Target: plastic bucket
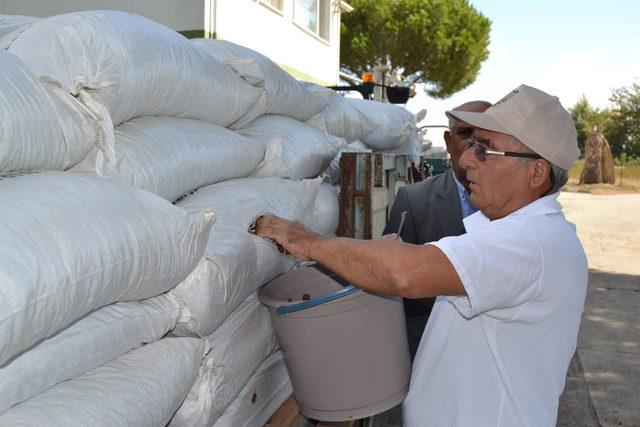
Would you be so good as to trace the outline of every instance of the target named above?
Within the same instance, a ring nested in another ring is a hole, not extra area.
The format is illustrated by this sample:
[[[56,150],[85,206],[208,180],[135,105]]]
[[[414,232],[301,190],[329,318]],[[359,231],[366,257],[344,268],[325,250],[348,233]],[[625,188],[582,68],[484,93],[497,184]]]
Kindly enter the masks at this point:
[[[400,299],[373,295],[351,287],[338,276],[315,265],[296,269],[280,276],[263,287],[259,293],[259,300],[268,307],[292,383],[296,400],[302,414],[313,419],[323,421],[343,421],[368,417],[388,410],[404,400],[409,388],[411,364],[408,348],[403,305]]]

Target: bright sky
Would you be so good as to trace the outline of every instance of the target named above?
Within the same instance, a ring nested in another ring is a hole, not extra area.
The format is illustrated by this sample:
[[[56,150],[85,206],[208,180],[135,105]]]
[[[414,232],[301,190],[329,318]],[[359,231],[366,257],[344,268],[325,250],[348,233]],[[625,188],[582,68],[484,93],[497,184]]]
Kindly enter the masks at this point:
[[[445,111],[469,100],[482,99],[494,102],[522,83],[536,87],[558,97],[565,107],[571,107],[584,93],[591,104],[600,107],[606,107],[612,88],[628,85],[636,79],[640,79],[640,0],[612,0],[608,1],[578,0],[470,0],[474,7],[491,20],[490,56],[483,64],[475,83],[445,100],[432,99],[419,90],[418,95],[407,103],[407,108],[414,113],[425,107],[429,112],[422,124],[446,124]],[[432,129],[426,135],[437,145],[443,145],[441,129]]]

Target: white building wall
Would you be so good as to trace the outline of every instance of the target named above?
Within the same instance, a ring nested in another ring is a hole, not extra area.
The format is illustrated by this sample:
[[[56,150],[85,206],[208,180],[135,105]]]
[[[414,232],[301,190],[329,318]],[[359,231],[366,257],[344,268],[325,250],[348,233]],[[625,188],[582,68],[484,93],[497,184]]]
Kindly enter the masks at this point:
[[[283,0],[283,9],[281,13],[251,0],[208,0],[214,13],[208,31],[215,34],[217,38],[243,45],[262,53],[299,78],[326,85],[338,83],[340,34],[340,13],[335,1],[331,1],[332,5],[329,41],[324,40],[294,23],[294,0]]]
[[[0,0],[0,14],[12,14],[41,17],[83,10],[120,10],[138,14],[165,25],[190,37],[200,37],[204,34],[231,41],[263,53],[298,78],[326,85],[338,83],[340,34],[340,10],[338,1],[330,0],[331,8],[328,42],[294,23],[294,0],[282,0],[283,8],[281,13],[252,0]]]
[[[0,14],[9,14],[44,17],[81,10],[119,10],[141,15],[178,31],[204,30],[204,0],[0,0]]]

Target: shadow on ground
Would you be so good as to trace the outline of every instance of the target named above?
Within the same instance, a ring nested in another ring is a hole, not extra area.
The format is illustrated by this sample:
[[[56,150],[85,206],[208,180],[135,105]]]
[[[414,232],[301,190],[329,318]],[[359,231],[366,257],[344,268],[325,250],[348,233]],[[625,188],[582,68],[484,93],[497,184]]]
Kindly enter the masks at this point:
[[[591,269],[589,276],[589,286],[579,336],[577,350],[569,369],[564,393],[561,398],[558,416],[558,426],[640,426],[640,276],[609,273]]]

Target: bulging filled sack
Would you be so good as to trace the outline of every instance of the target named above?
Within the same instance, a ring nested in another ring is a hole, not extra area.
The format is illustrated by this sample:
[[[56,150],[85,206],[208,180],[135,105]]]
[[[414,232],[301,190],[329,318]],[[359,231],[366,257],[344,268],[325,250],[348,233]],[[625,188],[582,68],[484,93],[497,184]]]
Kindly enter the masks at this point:
[[[211,226],[213,212],[192,214],[150,193],[88,174],[57,172],[45,172],[0,179],[0,313],[0,366],[13,355],[50,336],[86,313],[113,302],[146,299],[166,292],[187,277],[201,259]]]
[[[416,115],[401,107],[391,104],[386,104],[374,101],[350,98],[344,100],[354,107],[362,114],[369,119],[375,124],[375,128],[361,138],[362,142],[375,150],[385,150],[392,149],[401,145],[418,133],[417,123],[423,119],[426,114],[425,109]]]
[[[196,46],[224,63],[236,71],[236,73],[250,83],[264,90],[264,97],[256,105],[253,112],[247,115],[255,117],[265,114],[280,115],[290,117],[301,121],[305,121],[322,111],[330,100],[328,96],[320,92],[310,90],[302,83],[298,81],[267,57],[251,49],[226,41],[207,39],[196,39],[192,41]]]
[[[321,180],[292,181],[276,178],[248,178],[218,183],[201,189],[179,202],[179,206],[190,212],[196,213],[212,209],[216,211],[216,219],[205,252],[206,261],[202,262],[193,273],[170,293],[183,300],[192,317],[178,324],[173,333],[177,335],[189,335],[204,336],[209,334],[249,295],[256,291],[258,287],[292,268],[298,260],[294,257],[282,255],[271,241],[250,234],[246,231],[256,216],[268,212],[313,227],[313,210]]]
[[[91,313],[29,349],[17,355],[0,368],[0,414],[12,406],[62,382],[81,375],[121,356],[130,350],[160,339],[176,325],[181,311],[181,304],[173,297],[165,294],[147,300],[118,303],[104,307]]]
[[[211,346],[211,351],[205,358],[196,382],[182,405],[174,417],[170,425],[187,427],[202,426],[211,426],[242,389],[262,362],[277,349],[277,340],[267,309],[259,302],[255,294],[245,300],[214,333],[206,337]]]
[[[398,146],[390,149],[378,150],[377,152],[382,154],[397,155],[403,155],[408,156],[414,160],[411,161],[417,162],[416,158],[422,154],[422,143],[423,135],[420,131],[418,133],[409,135],[405,138],[404,142]]]
[[[27,28],[34,23],[39,20],[39,18],[27,16],[17,15],[0,15],[0,39],[12,33],[22,31]]]
[[[208,122],[168,117],[138,117],[116,127],[112,145],[97,149],[77,166],[73,170],[93,171],[102,176],[122,181],[134,186],[158,195],[172,202],[181,196],[201,187],[221,181],[249,176],[264,157],[264,146],[225,128]]]
[[[311,230],[322,236],[334,236],[338,226],[339,218],[339,197],[338,195],[339,187],[335,187],[327,183],[322,183],[319,189],[318,194],[312,212],[309,227]]]
[[[208,348],[205,340],[193,338],[165,338],[132,351],[94,370],[58,385],[11,408],[0,416],[0,426],[31,426],[40,425],[65,427],[78,426],[165,426],[190,390],[197,376],[202,359]]]
[[[170,116],[203,120],[224,126],[234,123],[252,107],[260,95],[260,91],[248,84],[215,58],[200,51],[185,38],[171,29],[136,15],[114,11],[91,11],[65,14],[42,19],[33,24],[9,43],[8,50],[21,58],[39,78],[50,80],[68,93],[75,95],[86,93],[86,103],[92,108],[98,108],[90,102],[92,100],[106,107],[114,126],[139,116]]]
[[[274,177],[289,178],[295,180],[316,177],[325,169],[338,152],[338,148],[343,144],[343,140],[328,134],[322,130],[287,117],[281,116],[267,115],[259,118],[236,132],[255,140],[264,145],[266,150],[264,159],[251,176],[260,177]]]
[[[330,134],[345,139],[347,143],[351,143],[362,138],[366,135],[374,131],[377,125],[373,120],[362,113],[344,97],[339,95],[328,89],[314,85],[318,91],[325,90],[329,96],[331,100],[321,113],[311,118],[307,123],[325,130]]]
[[[290,397],[293,391],[282,353],[278,351],[265,360],[234,400],[215,423],[213,427],[258,426],[265,425],[282,404]]]
[[[46,83],[42,84],[20,59],[11,53],[0,51],[0,138],[0,174],[12,171],[46,169],[63,170],[77,163],[91,150],[96,140],[96,125],[90,121],[90,117],[81,107],[77,100],[65,94],[58,96],[57,89]]]

